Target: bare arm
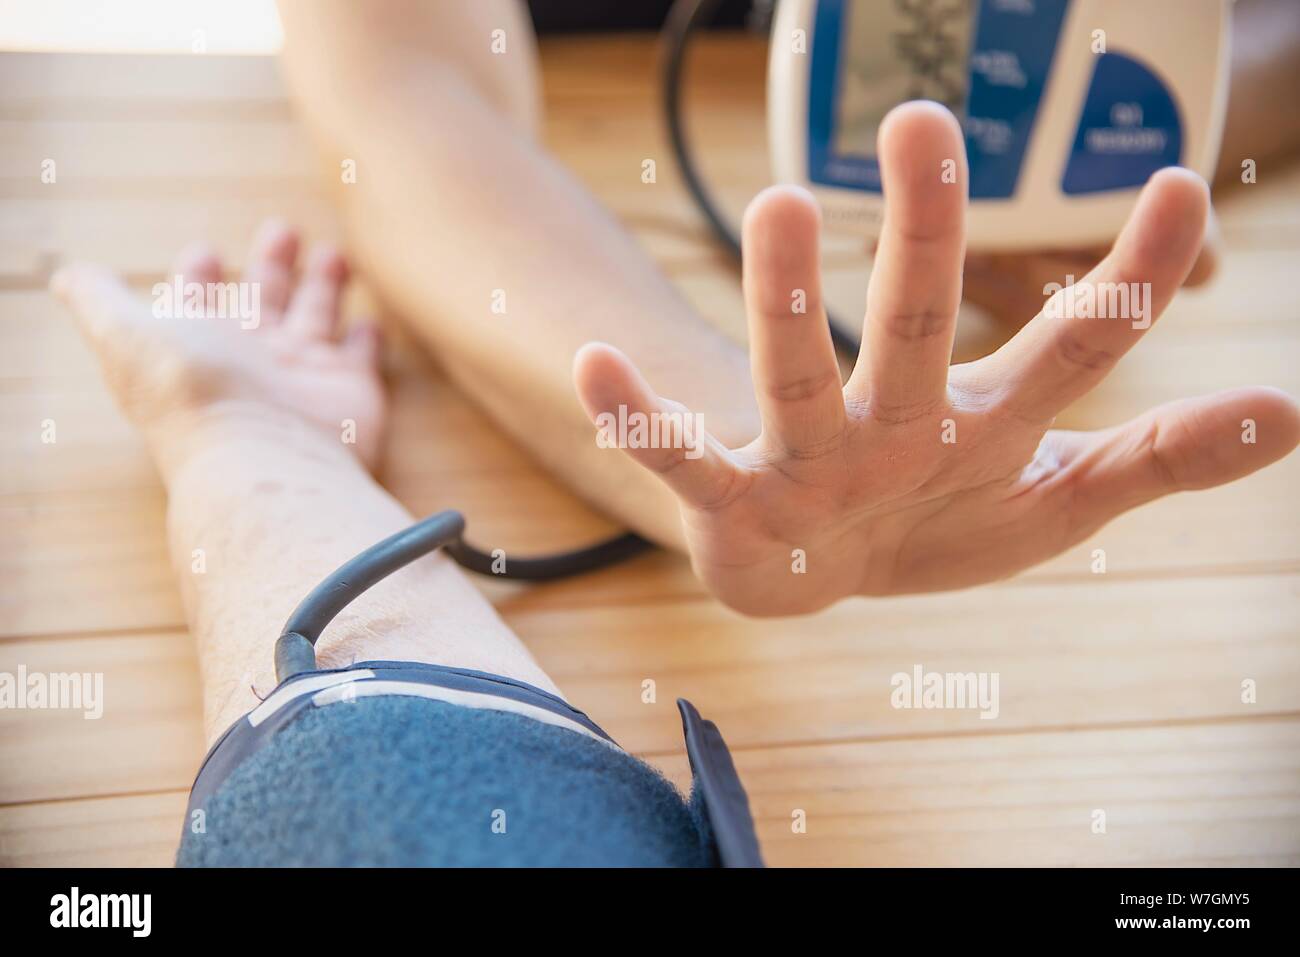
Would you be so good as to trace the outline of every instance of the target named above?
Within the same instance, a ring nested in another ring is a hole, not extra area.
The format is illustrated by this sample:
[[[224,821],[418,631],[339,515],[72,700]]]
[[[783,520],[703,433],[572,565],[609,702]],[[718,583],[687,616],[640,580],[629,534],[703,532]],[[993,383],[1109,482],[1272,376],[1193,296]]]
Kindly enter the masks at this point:
[[[330,250],[316,250],[296,284],[291,279],[300,246],[295,232],[284,224],[267,223],[253,247],[242,278],[263,288],[255,326],[174,313],[162,315],[105,268],[75,263],[56,274],[51,288],[73,311],[121,409],[141,430],[167,487],[169,537],[173,562],[201,667],[207,739],[211,742],[276,686],[272,648],[290,612],[326,574],[365,548],[409,524],[412,517],[367,475],[376,447],[364,437],[383,433],[385,404],[378,373],[377,340],[364,322],[339,336],[346,267]],[[553,684],[474,586],[444,554],[424,558],[355,599],[326,630],[316,647],[322,668],[346,667],[356,661],[390,659],[428,662],[498,673],[555,691]],[[225,273],[217,256],[200,242],[183,253],[172,270],[187,283],[220,283]],[[355,429],[355,440],[345,439],[339,425],[346,417]]]
[[[342,160],[356,161],[356,182],[337,187],[353,252],[382,298],[404,316],[443,361],[452,378],[543,463],[598,505],[660,543],[682,547],[679,509],[666,489],[621,456],[602,453],[572,387],[571,370],[575,351],[591,340],[609,341],[629,355],[671,396],[699,412],[714,436],[735,446],[751,439],[759,430],[746,354],[695,314],[619,225],[535,140],[537,89],[532,32],[520,4],[503,0],[471,4],[310,2],[281,0],[286,37],[284,67],[295,98],[325,153],[337,183]],[[492,53],[492,33],[504,29],[505,53]],[[493,296],[504,297],[505,314],[492,312]]]

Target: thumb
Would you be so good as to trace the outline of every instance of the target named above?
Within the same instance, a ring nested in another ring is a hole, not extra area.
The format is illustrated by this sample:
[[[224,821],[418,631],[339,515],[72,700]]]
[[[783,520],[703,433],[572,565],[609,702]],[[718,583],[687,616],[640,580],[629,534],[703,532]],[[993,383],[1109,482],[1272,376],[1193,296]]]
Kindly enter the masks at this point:
[[[71,309],[85,335],[97,344],[103,344],[117,331],[128,325],[134,325],[150,313],[144,304],[116,273],[100,265],[88,263],[73,263],[59,269],[52,277],[49,286],[51,293]]]

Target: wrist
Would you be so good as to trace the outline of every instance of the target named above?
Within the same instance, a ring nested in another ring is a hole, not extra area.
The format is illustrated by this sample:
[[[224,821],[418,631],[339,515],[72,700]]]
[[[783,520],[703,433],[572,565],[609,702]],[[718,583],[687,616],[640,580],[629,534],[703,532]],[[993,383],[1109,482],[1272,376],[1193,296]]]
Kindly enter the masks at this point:
[[[356,468],[362,468],[342,436],[331,435],[317,424],[285,408],[264,401],[224,400],[203,405],[173,410],[144,428],[145,435],[168,490],[191,475],[219,476],[223,481],[236,482],[242,474],[251,478],[270,472],[284,474],[275,463],[291,458],[351,462]]]

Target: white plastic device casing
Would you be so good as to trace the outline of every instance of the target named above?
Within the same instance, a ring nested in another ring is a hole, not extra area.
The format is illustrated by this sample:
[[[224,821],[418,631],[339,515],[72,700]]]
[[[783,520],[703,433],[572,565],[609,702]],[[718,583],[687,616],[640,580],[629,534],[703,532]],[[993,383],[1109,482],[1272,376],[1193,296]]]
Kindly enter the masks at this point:
[[[1058,248],[1105,244],[1114,238],[1132,207],[1141,183],[1072,194],[1063,189],[1063,179],[1080,131],[1080,122],[1098,66],[1097,37],[1104,36],[1105,52],[1137,62],[1161,84],[1176,109],[1182,142],[1176,162],[1209,179],[1216,166],[1227,102],[1231,0],[1068,0],[1010,195],[996,198],[971,197],[967,221],[968,245],[975,249]],[[876,238],[883,215],[883,198],[878,189],[827,185],[810,170],[810,92],[819,4],[847,4],[850,15],[871,15],[872,7],[897,0],[780,0],[773,23],[768,75],[768,129],[775,180],[806,186],[819,198],[828,228]],[[981,4],[1032,11],[1037,0],[972,0],[973,10]]]

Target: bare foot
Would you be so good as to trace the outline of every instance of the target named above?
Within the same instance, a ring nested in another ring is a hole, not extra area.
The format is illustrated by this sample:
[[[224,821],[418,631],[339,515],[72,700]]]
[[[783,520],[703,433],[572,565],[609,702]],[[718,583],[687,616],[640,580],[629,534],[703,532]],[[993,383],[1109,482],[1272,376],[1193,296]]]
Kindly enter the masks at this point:
[[[223,405],[267,406],[290,410],[351,446],[367,467],[373,468],[378,458],[385,421],[385,397],[378,369],[379,341],[376,327],[366,321],[340,337],[340,301],[350,270],[339,251],[323,246],[313,251],[300,278],[293,275],[299,244],[297,234],[283,223],[269,221],[259,230],[240,283],[223,281],[221,262],[208,247],[196,243],[181,254],[168,281],[155,286],[153,304],[134,294],[117,275],[102,266],[75,263],[56,272],[50,290],[74,311],[84,335],[97,353],[107,381],[124,411],[154,443],[163,443],[192,416]]]

